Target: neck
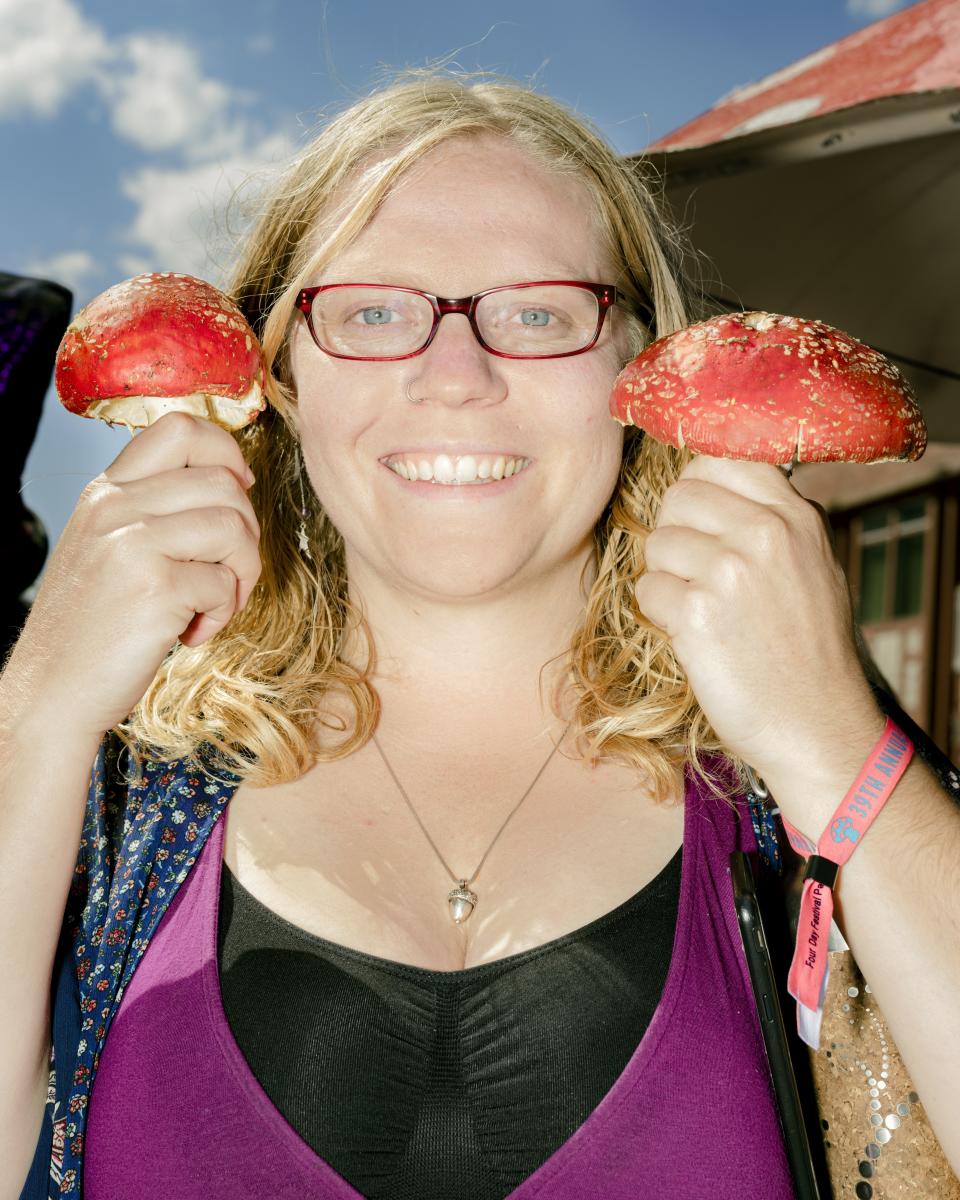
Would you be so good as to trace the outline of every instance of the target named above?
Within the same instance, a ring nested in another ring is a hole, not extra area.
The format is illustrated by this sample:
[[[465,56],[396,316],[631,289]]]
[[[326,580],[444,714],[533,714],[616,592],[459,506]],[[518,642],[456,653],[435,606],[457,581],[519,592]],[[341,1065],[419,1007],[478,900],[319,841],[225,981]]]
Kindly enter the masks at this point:
[[[495,595],[449,597],[387,587],[382,577],[351,572],[351,597],[366,616],[373,635],[377,659],[372,679],[382,704],[381,729],[385,748],[429,731],[431,745],[448,747],[451,754],[489,753],[492,745],[501,754],[542,746],[546,753],[559,738],[572,714],[567,649],[583,616],[585,595],[596,575],[591,566],[580,586],[583,559],[570,562],[535,586],[503,588]],[[356,637],[343,655],[357,667],[365,660]]]

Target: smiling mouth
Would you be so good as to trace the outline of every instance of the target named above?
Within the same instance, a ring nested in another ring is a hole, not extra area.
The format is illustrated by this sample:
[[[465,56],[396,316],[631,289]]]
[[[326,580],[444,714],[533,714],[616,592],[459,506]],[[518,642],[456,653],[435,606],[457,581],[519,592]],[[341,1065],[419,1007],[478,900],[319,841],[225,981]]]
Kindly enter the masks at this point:
[[[533,460],[526,457],[500,455],[476,457],[471,455],[457,456],[438,455],[434,457],[412,454],[391,456],[382,463],[389,469],[409,482],[426,482],[448,486],[474,486],[496,482],[518,474],[529,466]]]

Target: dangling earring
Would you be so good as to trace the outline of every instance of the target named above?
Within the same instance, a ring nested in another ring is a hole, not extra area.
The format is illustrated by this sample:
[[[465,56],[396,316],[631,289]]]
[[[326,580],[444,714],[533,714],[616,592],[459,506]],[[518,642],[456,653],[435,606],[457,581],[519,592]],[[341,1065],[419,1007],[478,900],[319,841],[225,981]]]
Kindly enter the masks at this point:
[[[297,456],[297,474],[299,485],[301,501],[300,514],[301,519],[298,534],[298,547],[301,553],[305,555],[312,563],[312,558],[306,528],[306,519],[308,515],[308,511],[306,507],[302,477],[303,477],[303,462],[298,445],[296,452]]]

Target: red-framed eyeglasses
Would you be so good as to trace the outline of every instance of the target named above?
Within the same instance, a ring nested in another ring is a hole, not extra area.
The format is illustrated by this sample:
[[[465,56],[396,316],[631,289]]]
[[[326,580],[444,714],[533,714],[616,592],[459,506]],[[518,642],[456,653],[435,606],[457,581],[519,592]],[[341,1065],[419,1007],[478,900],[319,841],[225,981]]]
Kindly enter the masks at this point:
[[[419,355],[432,343],[442,318],[449,313],[465,314],[480,345],[494,356],[517,359],[566,357],[590,351],[599,338],[607,312],[622,297],[613,285],[571,280],[548,280],[504,285],[461,298],[442,298],[418,289],[371,283],[337,283],[305,288],[299,293],[296,303],[318,348],[334,357],[364,361],[394,361]]]

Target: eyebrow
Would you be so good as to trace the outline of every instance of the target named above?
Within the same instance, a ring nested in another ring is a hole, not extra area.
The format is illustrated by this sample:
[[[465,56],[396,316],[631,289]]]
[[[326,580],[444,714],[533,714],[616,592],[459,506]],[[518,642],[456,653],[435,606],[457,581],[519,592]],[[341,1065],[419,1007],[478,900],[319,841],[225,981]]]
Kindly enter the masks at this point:
[[[432,289],[432,284],[415,270],[408,272],[396,272],[379,269],[370,273],[381,277],[376,279],[370,279],[355,273],[348,276],[340,272],[335,272],[336,277],[326,277],[320,282],[328,284],[338,283],[367,282],[375,285],[409,287],[435,294]],[[490,283],[485,287],[474,289],[478,292],[522,282],[535,282],[543,280],[573,280],[587,282],[604,282],[588,279],[590,272],[578,272],[567,266],[540,270],[536,272],[517,273],[499,283]]]

